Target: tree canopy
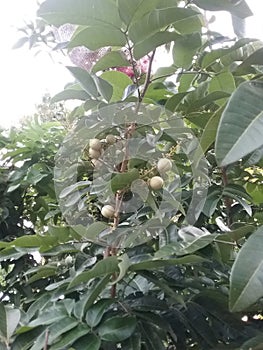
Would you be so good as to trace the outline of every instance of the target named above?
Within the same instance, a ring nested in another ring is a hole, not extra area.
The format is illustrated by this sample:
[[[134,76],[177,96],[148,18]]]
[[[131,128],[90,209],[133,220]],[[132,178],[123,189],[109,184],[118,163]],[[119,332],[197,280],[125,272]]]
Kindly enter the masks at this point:
[[[263,42],[243,37],[227,38],[210,30],[203,11],[229,11],[234,17],[235,32],[241,34],[244,20],[251,12],[245,1],[196,0],[192,1],[162,0],[46,0],[39,7],[36,27],[18,45],[28,40],[34,45],[51,40],[55,47],[71,54],[75,48],[80,48],[81,60],[68,68],[74,79],[62,92],[46,100],[34,117],[26,120],[19,127],[0,132],[0,190],[1,194],[0,211],[0,350],[77,350],[248,349],[260,349],[263,343],[262,319],[263,213],[263,131],[262,72]],[[153,71],[156,49],[163,44],[172,52],[173,65]],[[65,42],[56,42],[56,34],[61,28],[71,28]],[[79,100],[78,106],[70,112],[63,107],[64,100]]]

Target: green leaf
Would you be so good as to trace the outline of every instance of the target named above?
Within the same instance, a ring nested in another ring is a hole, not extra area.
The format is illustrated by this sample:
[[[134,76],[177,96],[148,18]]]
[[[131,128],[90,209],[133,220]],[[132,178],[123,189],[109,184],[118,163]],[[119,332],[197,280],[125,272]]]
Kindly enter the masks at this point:
[[[111,180],[111,188],[114,193],[127,187],[131,185],[133,181],[139,178],[140,174],[138,169],[135,168],[125,173],[117,173],[116,176],[115,174]]]
[[[101,340],[94,334],[89,334],[79,339],[75,342],[74,341],[73,348],[75,350],[84,350],[87,346],[88,344],[88,349],[91,350],[99,350],[101,345]]]
[[[131,64],[125,57],[124,53],[121,51],[112,51],[106,54],[101,58],[99,60],[93,67],[92,70],[92,72],[96,73],[96,72],[105,70],[109,68],[117,67],[130,66]]]
[[[91,269],[87,271],[82,272],[72,279],[71,284],[70,282],[69,288],[71,288],[82,283],[87,283],[90,279],[111,274],[118,271],[118,260],[116,256],[111,256],[100,261]]]
[[[63,335],[63,336],[60,341],[51,346],[49,350],[63,350],[67,347],[71,345],[77,340],[83,336],[90,332],[90,328],[84,325],[80,324],[78,326],[72,329]]]
[[[123,342],[122,341],[122,346],[123,350],[141,350],[141,343],[142,345],[141,338],[141,334],[136,332],[135,331],[128,339]]]
[[[156,8],[157,4],[160,1],[156,0],[152,0],[151,2],[147,2],[140,0],[132,0],[134,1],[126,0],[118,0],[118,3],[117,1],[120,16],[127,26],[131,23],[132,19],[135,20],[142,17]]]
[[[181,36],[177,33],[165,31],[161,31],[163,32],[158,32],[135,44],[134,47],[134,56],[137,60],[144,56],[155,49],[161,45],[168,43],[172,41],[176,41]]]
[[[185,18],[175,22],[173,25],[174,29],[178,32],[183,35],[190,34],[197,32],[201,32],[201,29],[204,24],[204,20],[202,14],[200,13],[196,13],[195,15]]]
[[[186,68],[187,70],[192,63],[193,57],[196,53],[197,49],[201,46],[202,42],[201,41],[201,35],[198,33],[194,33],[182,37],[177,39],[174,44],[173,49],[173,57],[174,63],[177,67]]]
[[[239,65],[235,70],[235,75],[242,75],[247,73],[247,68],[251,67],[253,65],[262,65],[263,59],[263,48],[260,48],[254,52]]]
[[[123,95],[126,87],[133,84],[132,80],[125,74],[121,72],[115,71],[108,71],[101,74],[100,77],[108,82],[112,85],[113,89],[113,94],[111,98],[110,102],[116,102],[122,100]]]
[[[52,323],[52,325],[49,329],[48,338],[48,344],[52,344],[53,343],[62,335],[74,328],[78,325],[78,321],[75,319],[69,317],[65,317],[57,322]],[[37,350],[42,349],[45,343],[46,334],[46,330],[35,340],[34,345],[30,350]]]
[[[93,51],[105,47],[112,46],[121,47],[125,46],[126,42],[126,38],[123,32],[118,28],[114,27],[110,25],[100,24],[87,27],[79,27],[77,31],[74,34],[67,47],[72,48],[80,46],[84,46]]]
[[[98,327],[98,333],[101,339],[106,341],[115,342],[119,342],[124,340],[128,338],[132,335],[135,330],[136,326],[136,320],[135,318],[130,316],[128,317],[121,317],[118,316],[108,319]]]
[[[109,299],[102,299],[90,307],[87,311],[85,318],[87,324],[92,328],[96,327],[101,321],[101,320],[109,305],[113,304],[113,300]]]
[[[52,276],[56,275],[57,269],[54,267],[47,267],[40,269],[40,270],[28,279],[27,283],[30,284],[38,280]],[[30,273],[29,272],[28,270],[26,274]]]
[[[163,8],[159,9],[157,8],[144,16],[136,21],[133,21],[129,29],[129,36],[133,43],[137,44],[143,41],[147,38],[167,27],[169,25],[186,18],[192,16],[196,16],[197,12],[195,10],[184,8],[179,8],[175,2],[175,6],[171,6],[167,8]]]
[[[83,225],[72,226],[73,229],[84,238],[92,241],[97,239],[99,234],[103,231],[109,228],[109,227],[106,223],[98,221],[97,221],[86,227],[82,226]]]
[[[53,323],[61,320],[68,316],[66,311],[63,305],[59,304],[58,305],[54,307],[54,306],[46,308],[42,311],[38,317],[27,324],[28,327],[34,327],[42,325],[49,325]]]
[[[241,158],[255,150],[263,145],[263,130],[262,126],[263,120],[263,101],[262,97],[263,89],[263,82],[259,81],[253,81],[249,82],[246,82],[240,85],[231,97],[223,114],[218,128],[215,147],[216,157],[219,165],[223,166],[237,161]]]
[[[242,60],[243,54],[245,51],[245,49],[250,47],[249,51],[251,55],[251,49],[252,51],[255,46],[255,49],[258,49],[258,45],[256,39],[239,39],[233,46],[229,48],[221,48],[213,50],[204,54],[202,58],[201,65],[202,68],[206,68],[217,61],[219,59],[222,61],[224,61],[225,65],[233,63],[236,60]]]
[[[81,68],[77,67],[71,67],[67,66],[68,69],[74,77],[80,84],[85,91],[89,94],[95,98],[99,97],[98,96],[98,91],[95,83],[92,76],[85,70]]]
[[[55,25],[61,25],[67,23],[77,24],[82,25],[87,25],[90,23],[95,23],[103,25],[106,24],[112,25],[114,27],[121,27],[121,22],[116,4],[114,1],[110,0],[55,0],[57,1],[50,0],[46,0],[41,4],[37,13],[38,16],[44,18],[48,22]]]
[[[235,82],[233,76],[230,72],[224,72],[216,75],[212,78],[209,84],[209,91],[210,93],[216,91],[224,91],[231,94],[235,89]]]
[[[101,96],[108,102],[111,100],[113,93],[113,88],[111,84],[105,80],[99,77],[95,76],[94,75],[94,80],[98,90]]]
[[[120,272],[117,279],[113,282],[115,283],[118,283],[126,274],[130,266],[131,265],[130,260],[127,254],[125,253],[118,258],[121,260],[118,265]]]
[[[261,332],[256,336],[248,340],[244,343],[242,345],[240,348],[240,350],[260,350],[262,349],[263,339],[263,333]]]
[[[200,142],[200,144],[204,153],[205,153],[214,142],[216,138],[216,136],[217,130],[222,113],[224,109],[222,106],[221,108],[216,111],[210,119],[206,125],[201,137]]]
[[[162,268],[166,266],[170,266],[184,264],[196,264],[204,262],[206,260],[196,255],[190,255],[183,257],[179,258],[167,259],[163,259],[161,258],[166,257],[174,253],[175,252],[172,248],[169,252],[169,254],[167,254],[166,246],[162,248],[155,254],[156,259],[151,259],[143,261],[136,263],[132,263],[129,269],[130,271],[149,270],[155,269]]]
[[[8,343],[16,328],[20,320],[20,312],[18,309],[14,309],[9,306],[5,306],[1,301],[0,306],[0,333],[2,336],[6,341]]]
[[[90,96],[86,91],[82,90],[72,89],[68,88],[70,89],[65,89],[64,91],[60,92],[51,98],[51,103],[57,103],[57,102],[69,100],[74,99],[81,100],[85,101],[85,100],[89,99]]]
[[[263,225],[258,230],[249,237],[247,241],[242,247],[239,252],[233,265],[230,277],[230,287],[229,306],[231,311],[234,312],[242,311],[248,308],[260,298],[263,296],[263,281],[262,277],[263,273]]]
[[[253,14],[244,0],[239,1],[237,2],[226,0],[220,0],[220,2],[217,0],[194,0],[193,2],[202,9],[210,11],[228,11],[235,15],[236,16],[241,18],[245,18],[253,15]]]

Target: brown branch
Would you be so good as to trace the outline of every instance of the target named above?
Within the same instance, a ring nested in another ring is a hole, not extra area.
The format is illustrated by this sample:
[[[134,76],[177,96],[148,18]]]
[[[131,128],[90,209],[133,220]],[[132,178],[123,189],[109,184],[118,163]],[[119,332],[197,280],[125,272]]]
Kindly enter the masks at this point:
[[[46,329],[45,336],[45,338],[43,350],[48,350],[48,345],[49,335],[49,331],[50,330]]]
[[[143,90],[139,98],[139,102],[142,102],[143,98],[145,95],[149,85],[151,82],[151,74],[153,61],[155,56],[156,50],[153,50],[152,54],[149,60],[149,64],[148,68],[144,85]]]
[[[231,212],[232,200],[228,197],[227,196],[224,200],[225,206],[226,206],[227,220],[227,224],[229,227],[232,223]],[[228,179],[227,172],[225,167],[223,167],[221,168],[222,174],[222,180],[224,187],[228,185]]]

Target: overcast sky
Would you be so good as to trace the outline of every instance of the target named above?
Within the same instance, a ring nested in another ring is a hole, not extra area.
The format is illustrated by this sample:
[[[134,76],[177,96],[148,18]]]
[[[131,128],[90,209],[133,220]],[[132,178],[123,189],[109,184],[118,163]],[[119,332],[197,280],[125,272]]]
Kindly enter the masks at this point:
[[[9,0],[4,2],[1,8],[0,19],[0,31],[1,47],[0,70],[1,82],[0,86],[1,100],[1,104],[0,125],[5,126],[15,125],[18,119],[24,116],[33,114],[35,110],[35,105],[41,102],[41,98],[44,93],[48,92],[52,95],[62,90],[64,86],[71,78],[69,74],[63,65],[54,63],[47,54],[42,53],[35,57],[32,52],[25,48],[12,51],[12,47],[21,35],[17,32],[16,28],[24,25],[24,20],[34,19],[37,7],[35,0]],[[254,17],[247,20],[247,36],[252,37],[257,37],[263,39],[263,23],[262,19],[263,7],[263,0],[246,0],[254,13]],[[232,35],[230,17],[226,12],[218,14],[214,29],[225,35]]]

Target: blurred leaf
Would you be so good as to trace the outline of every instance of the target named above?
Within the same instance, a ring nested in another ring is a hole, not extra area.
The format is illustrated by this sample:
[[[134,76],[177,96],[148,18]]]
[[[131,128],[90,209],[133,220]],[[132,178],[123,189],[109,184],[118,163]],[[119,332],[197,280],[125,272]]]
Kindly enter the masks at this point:
[[[114,193],[127,187],[131,185],[133,181],[139,178],[139,173],[138,169],[135,168],[125,173],[118,173],[112,177],[111,182],[111,188]]]
[[[89,333],[90,331],[89,327],[86,326],[82,324],[79,324],[78,326],[65,333],[61,339],[61,340],[50,346],[50,350],[62,350],[71,345],[77,340],[83,336]]]
[[[121,22],[116,4],[109,0],[63,0],[45,0],[40,6],[37,13],[38,16],[44,18],[48,22],[55,25],[61,25],[67,23],[77,24],[82,25],[92,24],[96,23],[99,25],[110,24],[114,27],[118,27],[121,28]]]
[[[96,72],[105,70],[109,68],[128,66],[132,65],[130,63],[125,57],[124,53],[121,51],[112,51],[108,53],[107,53],[101,58],[100,58],[98,62],[96,62],[92,69],[92,72],[96,73]]]
[[[104,259],[100,261],[90,270],[79,273],[78,275],[73,278],[69,286],[69,288],[71,288],[82,283],[87,282],[91,279],[94,278],[111,274],[118,271],[118,260],[116,256],[112,256]]]
[[[72,89],[68,88],[70,89],[65,89],[64,91],[60,92],[54,96],[52,98],[51,102],[53,103],[57,103],[57,102],[69,100],[74,99],[86,101],[90,96],[87,92],[83,90]]]
[[[209,11],[224,11],[226,10],[239,17],[244,18],[251,16],[253,14],[248,6],[244,0],[238,1],[237,2],[226,0],[222,0],[219,2],[216,0],[194,0],[193,2],[199,7]]]
[[[86,314],[85,319],[87,324],[92,328],[96,327],[101,321],[103,316],[106,311],[106,310],[113,302],[113,300],[109,299],[101,299],[89,308]]]
[[[98,328],[98,333],[102,340],[114,342],[119,342],[124,340],[128,338],[132,335],[135,330],[136,326],[136,320],[135,318],[131,316],[125,317],[116,316],[106,320],[106,321],[101,324]]]
[[[263,145],[263,130],[261,126],[263,119],[263,101],[261,98],[263,90],[263,83],[260,81],[253,81],[249,82],[246,82],[240,85],[231,97],[227,106],[222,115],[222,117],[218,128],[215,148],[217,161],[222,166],[238,161],[241,158]],[[231,133],[229,133],[229,129],[231,129]]]
[[[174,44],[173,49],[173,56],[174,64],[178,67],[186,68],[187,70],[192,63],[193,56],[195,55],[197,50],[201,45],[202,44],[201,39],[201,35],[198,33],[193,33],[195,34],[190,34],[177,39]]]
[[[121,47],[125,46],[126,42],[126,38],[124,34],[120,29],[106,23],[100,23],[97,25],[79,27],[68,44],[68,48],[72,48],[80,46],[84,46],[93,51],[105,47],[112,46]]]
[[[238,254],[232,268],[230,280],[230,287],[229,306],[231,311],[234,312],[242,311],[248,308],[260,298],[263,296],[263,281],[261,277],[263,273],[263,257],[262,253],[263,249],[263,226],[261,226],[248,238],[247,242],[243,245]]]
[[[121,101],[126,87],[133,84],[132,80],[125,74],[121,72],[115,71],[106,71],[108,72],[103,72],[100,76],[100,77],[108,82],[112,85],[113,89],[113,93],[110,102],[112,102]]]
[[[20,312],[18,309],[14,309],[8,306],[5,306],[2,301],[0,304],[0,333],[7,344],[9,344],[10,339],[14,332],[19,322],[20,318]]]
[[[85,70],[81,68],[77,67],[67,67],[70,72],[71,72],[75,79],[79,82],[82,87],[87,93],[95,98],[99,97],[98,96],[98,91],[96,85],[92,76]]]
[[[73,349],[76,350],[84,350],[88,343],[88,349],[91,350],[99,350],[101,345],[101,340],[94,334],[89,334],[77,340],[73,345]]]

